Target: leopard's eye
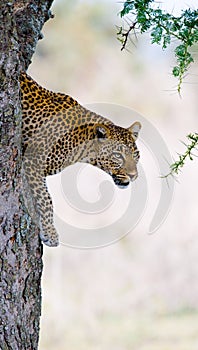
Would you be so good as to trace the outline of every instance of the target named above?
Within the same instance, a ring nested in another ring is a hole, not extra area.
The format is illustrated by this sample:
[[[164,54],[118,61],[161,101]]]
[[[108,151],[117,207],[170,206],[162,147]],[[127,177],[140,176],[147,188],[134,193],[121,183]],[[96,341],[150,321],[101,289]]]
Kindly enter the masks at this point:
[[[123,160],[123,156],[118,152],[113,152],[113,155],[118,159]]]
[[[124,159],[123,155],[121,153],[117,152],[113,152],[113,158],[116,165],[117,163],[118,168],[119,167],[123,166],[125,160]]]
[[[133,154],[133,158],[138,161],[140,157],[139,152],[140,151],[135,151]]]

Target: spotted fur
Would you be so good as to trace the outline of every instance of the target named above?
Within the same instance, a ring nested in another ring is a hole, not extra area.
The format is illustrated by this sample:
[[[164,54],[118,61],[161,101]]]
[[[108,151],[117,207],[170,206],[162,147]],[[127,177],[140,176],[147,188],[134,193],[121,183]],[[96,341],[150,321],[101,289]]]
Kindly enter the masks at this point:
[[[139,158],[139,152],[135,143],[141,126],[139,122],[135,122],[130,128],[123,128],[114,124],[108,119],[86,109],[70,96],[60,93],[54,93],[40,86],[30,77],[26,73],[22,73],[20,78],[21,88],[21,99],[23,115],[22,120],[23,154],[23,167],[22,171],[25,203],[32,217],[40,228],[41,238],[44,243],[49,246],[58,246],[58,236],[53,223],[53,210],[52,201],[46,186],[46,176],[60,172],[66,167],[77,162],[84,162],[94,165],[111,175],[116,185],[120,187],[125,187],[138,176],[136,164]]]

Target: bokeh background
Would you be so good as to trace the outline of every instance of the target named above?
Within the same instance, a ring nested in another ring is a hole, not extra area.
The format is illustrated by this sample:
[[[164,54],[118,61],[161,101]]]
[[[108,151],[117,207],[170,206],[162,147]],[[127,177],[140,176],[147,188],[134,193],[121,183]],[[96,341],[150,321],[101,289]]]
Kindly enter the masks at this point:
[[[40,350],[105,350],[109,349],[120,350],[198,350],[198,193],[197,186],[198,160],[187,161],[176,183],[174,199],[167,219],[155,234],[148,236],[147,231],[159,197],[159,175],[152,155],[141,149],[141,163],[147,176],[149,187],[149,195],[147,208],[142,219],[134,230],[119,242],[104,248],[91,250],[82,250],[61,246],[57,248],[44,247],[43,300],[41,323]],[[177,81],[171,75],[171,70],[174,65],[173,49],[163,52],[160,47],[151,45],[147,36],[140,37],[128,47],[129,51],[120,52],[120,44],[116,38],[116,25],[122,24],[118,14],[122,7],[122,3],[114,0],[55,0],[52,10],[55,15],[54,19],[47,22],[43,30],[44,38],[39,43],[28,73],[42,85],[52,90],[64,92],[71,95],[83,104],[97,102],[103,102],[123,105],[137,111],[151,122],[159,131],[166,142],[173,157],[177,158],[177,152],[181,153],[186,149],[181,142],[189,132],[197,132],[198,120],[198,66],[196,61],[186,77],[182,89],[182,99],[176,92]],[[169,10],[178,12],[186,3],[179,1],[164,1]],[[198,1],[192,0],[187,4],[197,8]],[[197,59],[197,51],[195,47],[193,56]],[[88,188],[89,184],[85,182],[84,189]]]

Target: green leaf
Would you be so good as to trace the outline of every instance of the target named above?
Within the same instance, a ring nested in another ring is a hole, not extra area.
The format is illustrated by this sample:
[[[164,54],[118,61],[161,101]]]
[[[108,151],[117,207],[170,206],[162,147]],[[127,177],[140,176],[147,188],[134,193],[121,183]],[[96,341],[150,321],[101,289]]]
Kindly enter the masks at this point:
[[[178,58],[183,58],[185,55],[186,48],[185,45],[182,44],[182,45],[177,46],[175,50],[175,53]]]
[[[126,1],[124,4],[124,8],[122,9],[120,13],[121,17],[125,16],[127,14],[134,9],[134,5],[133,2],[135,1]]]
[[[152,41],[152,43],[156,43],[159,44],[161,42],[163,30],[162,27],[157,26],[155,27],[154,28],[151,33]]]
[[[180,74],[180,68],[177,66],[175,66],[172,71],[172,74],[176,77],[178,77]]]
[[[168,47],[167,46],[171,43],[171,38],[170,34],[166,34],[163,38],[163,44],[162,48],[164,49]]]

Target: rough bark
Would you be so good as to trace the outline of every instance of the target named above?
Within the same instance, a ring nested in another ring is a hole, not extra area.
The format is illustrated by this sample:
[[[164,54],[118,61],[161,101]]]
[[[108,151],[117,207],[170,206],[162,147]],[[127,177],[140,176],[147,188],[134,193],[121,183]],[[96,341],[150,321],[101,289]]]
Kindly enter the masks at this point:
[[[33,350],[38,348],[39,324],[41,309],[41,285],[42,263],[42,245],[38,236],[39,232],[32,222],[24,206],[21,188],[21,176],[20,172],[22,159],[21,154],[21,119],[19,86],[18,79],[20,70],[28,67],[37,42],[41,35],[41,29],[44,23],[50,16],[49,9],[53,0],[31,0],[12,0],[8,1],[0,0],[0,127],[0,178],[1,184],[0,191],[0,350],[10,349],[14,350],[23,349]]]

